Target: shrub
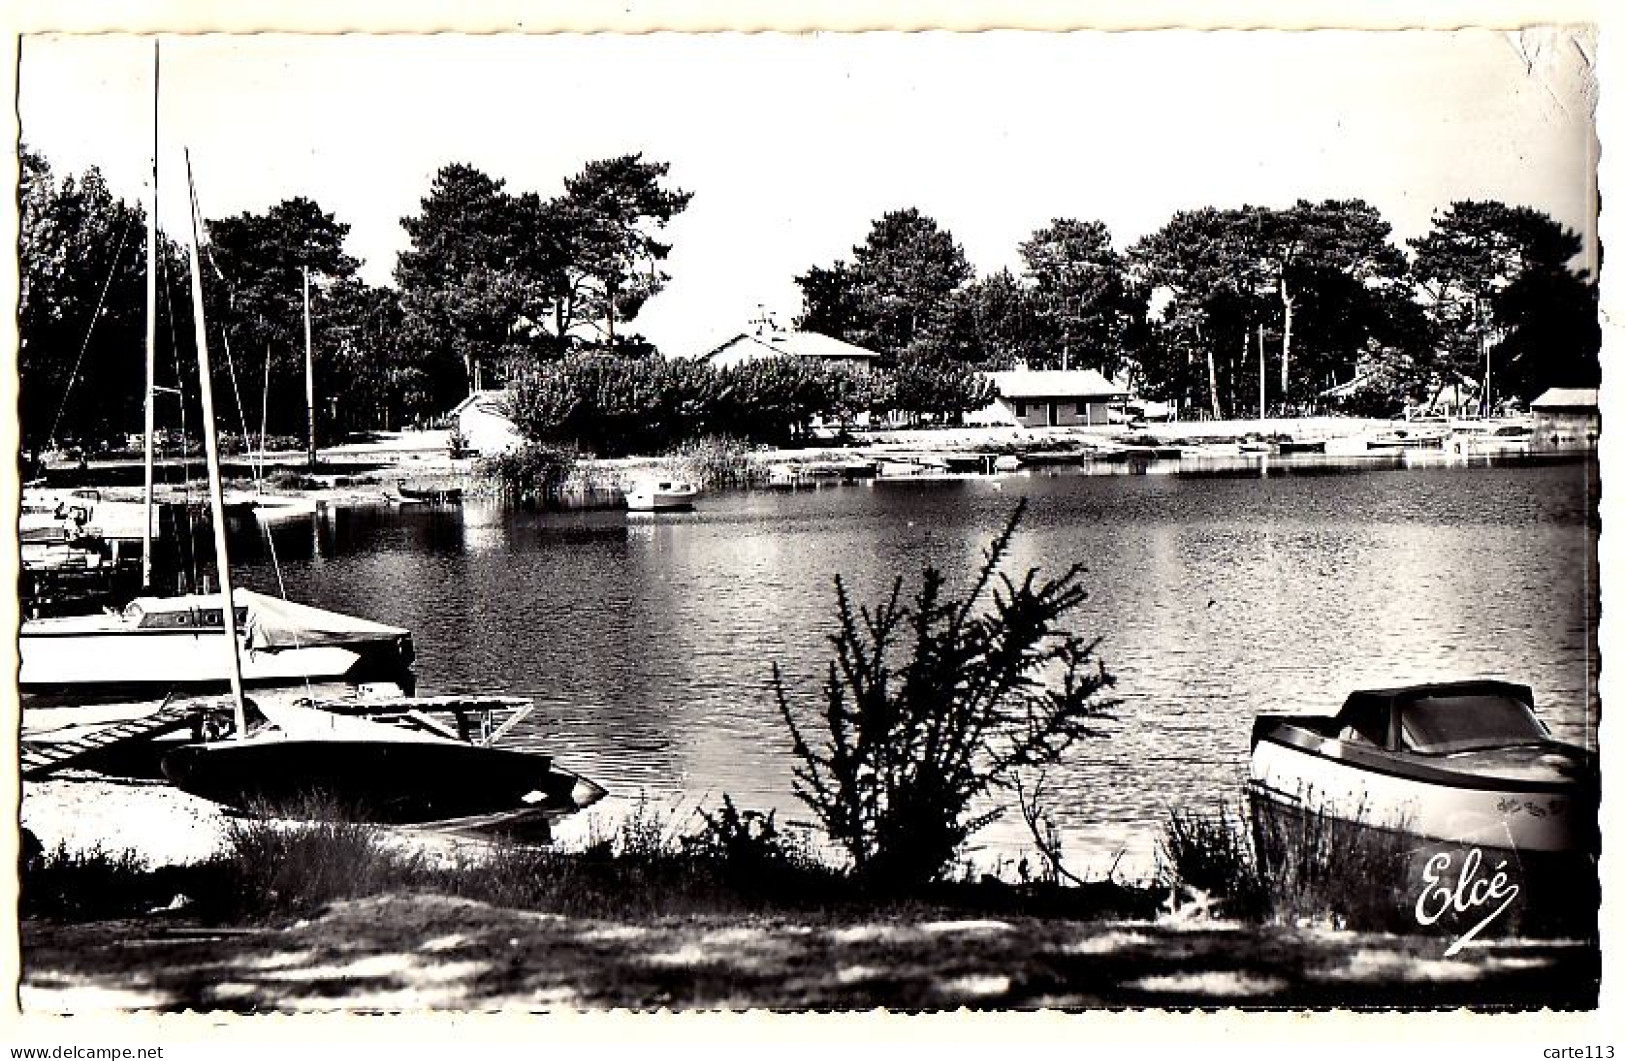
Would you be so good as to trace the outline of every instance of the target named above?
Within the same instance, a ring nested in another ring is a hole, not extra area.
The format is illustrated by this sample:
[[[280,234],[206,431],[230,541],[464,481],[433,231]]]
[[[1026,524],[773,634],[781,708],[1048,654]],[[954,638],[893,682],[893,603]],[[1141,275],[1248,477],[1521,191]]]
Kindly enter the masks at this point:
[[[250,816],[226,819],[224,852],[216,858],[224,893],[215,897],[231,912],[246,914],[305,914],[337,899],[364,896],[413,886],[425,876],[426,867],[422,856],[391,849],[378,827],[361,819],[355,812],[329,800],[314,797],[288,804],[252,806]]]
[[[491,491],[512,501],[546,501],[555,499],[576,468],[579,456],[573,448],[528,442],[514,450],[481,458],[475,465],[474,473]]]
[[[1040,582],[1033,569],[1017,584],[1000,571],[1024,508],[1024,501],[992,543],[968,593],[957,598],[945,594],[943,574],[928,565],[911,606],[901,603],[902,578],[876,607],[855,609],[840,577],[836,578],[838,631],[831,638],[835,651],[824,688],[823,738],[815,745],[798,722],[776,664],[772,676],[776,699],[797,757],[795,792],[849,857],[856,876],[869,883],[904,888],[941,877],[964,840],[999,813],[969,814],[975,799],[1011,788],[1021,769],[1057,762],[1076,741],[1102,734],[1094,727],[1117,703],[1095,695],[1114,681],[1093,656],[1096,645],[1058,627],[1059,620],[1087,599],[1076,564],[1058,578]]]
[[[761,474],[761,462],[752,455],[743,442],[727,436],[709,436],[685,444],[665,461],[674,476],[708,489],[748,485]]]
[[[1363,804],[1352,809],[1351,818],[1337,817],[1322,810],[1288,814],[1268,814],[1255,806],[1253,816],[1254,845],[1259,873],[1267,882],[1274,918],[1286,922],[1327,921],[1367,931],[1409,931],[1418,927],[1408,915],[1410,858],[1416,841],[1401,831],[1374,828],[1366,824],[1368,810]]]
[[[1245,826],[1221,805],[1217,815],[1207,816],[1177,810],[1170,812],[1159,847],[1163,884],[1172,887],[1180,886],[1206,894],[1217,900],[1216,907],[1221,914],[1244,919],[1261,919],[1271,910],[1266,881],[1259,867]]]
[[[55,847],[36,854],[24,868],[20,878],[19,912],[24,915],[84,919],[95,919],[140,913],[158,900],[145,859],[132,850],[108,851],[99,844],[84,851],[71,851],[63,841]]]

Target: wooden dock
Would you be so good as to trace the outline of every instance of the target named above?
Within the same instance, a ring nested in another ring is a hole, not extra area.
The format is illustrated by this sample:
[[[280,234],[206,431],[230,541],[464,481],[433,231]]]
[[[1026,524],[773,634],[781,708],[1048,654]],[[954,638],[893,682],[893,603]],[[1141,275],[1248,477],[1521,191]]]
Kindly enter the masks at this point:
[[[25,780],[38,780],[60,770],[69,768],[98,752],[127,741],[152,739],[188,727],[198,706],[190,702],[166,703],[152,714],[139,718],[97,726],[89,732],[74,735],[62,740],[30,738],[25,734],[20,741],[20,759],[21,777]]]

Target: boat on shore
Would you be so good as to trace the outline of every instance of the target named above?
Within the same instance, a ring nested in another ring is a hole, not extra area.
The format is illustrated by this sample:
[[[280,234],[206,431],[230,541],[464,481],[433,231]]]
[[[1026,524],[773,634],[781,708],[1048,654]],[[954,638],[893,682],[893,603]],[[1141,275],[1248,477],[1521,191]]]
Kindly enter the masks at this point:
[[[177,788],[236,809],[252,811],[294,806],[314,793],[379,823],[546,836],[549,823],[598,802],[607,791],[586,778],[557,768],[549,755],[464,739],[430,728],[396,725],[309,706],[269,703],[250,706],[254,719],[246,733],[182,744],[162,756],[162,772]]]
[[[1596,854],[1599,781],[1594,753],[1556,740],[1534,712],[1530,687],[1501,681],[1478,680],[1356,691],[1336,715],[1259,715],[1253,728],[1249,787],[1255,814],[1299,816],[1313,814],[1416,838],[1427,843],[1481,848],[1522,860],[1552,856],[1587,856]]]
[[[635,512],[684,511],[692,508],[699,491],[693,484],[677,479],[635,481],[626,491],[625,502],[627,510]]]

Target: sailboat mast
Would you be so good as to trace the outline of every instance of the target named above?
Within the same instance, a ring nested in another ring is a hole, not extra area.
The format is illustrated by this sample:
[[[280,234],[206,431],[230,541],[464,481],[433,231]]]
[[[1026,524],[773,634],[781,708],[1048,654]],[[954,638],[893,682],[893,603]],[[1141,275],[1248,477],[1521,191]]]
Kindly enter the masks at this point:
[[[230,663],[229,673],[234,709],[235,731],[238,739],[246,735],[246,718],[233,593],[226,542],[226,527],[209,355],[207,345],[200,254],[200,223],[188,150],[186,154],[187,178],[191,213],[192,237],[189,248],[192,302],[203,422],[202,429],[206,450],[217,575],[222,601],[222,617]]]
[[[153,71],[153,137],[150,180],[148,190],[146,248],[146,332],[145,336],[146,376],[144,411],[144,493],[142,549],[141,586],[144,591],[152,587],[154,460],[157,287],[156,270],[157,251],[159,42],[155,39]]]
[[[313,470],[317,464],[314,383],[310,304],[310,284],[309,269],[307,265],[302,271],[303,281],[303,297],[305,357],[305,382],[308,418],[308,464]]]

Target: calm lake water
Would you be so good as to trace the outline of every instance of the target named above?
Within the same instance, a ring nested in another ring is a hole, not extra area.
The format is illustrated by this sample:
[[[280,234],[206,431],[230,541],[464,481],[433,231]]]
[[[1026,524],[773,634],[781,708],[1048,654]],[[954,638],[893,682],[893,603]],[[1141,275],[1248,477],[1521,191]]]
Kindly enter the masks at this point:
[[[488,506],[345,509],[271,527],[239,526],[236,560],[244,584],[276,590],[268,543],[273,541],[289,597],[406,626],[415,634],[419,691],[505,693],[535,698],[538,711],[513,735],[626,797],[686,810],[729,794],[740,807],[778,808],[781,822],[811,817],[790,794],[793,758],[769,690],[770,666],[777,661],[797,702],[816,708],[833,628],[833,575],[841,573],[858,601],[875,601],[901,573],[912,589],[924,564],[937,564],[962,586],[1019,496],[1030,500],[1010,568],[1086,566],[1090,598],[1072,626],[1096,637],[1122,703],[1109,737],[1079,745],[1049,785],[1073,869],[1103,873],[1122,849],[1125,868],[1149,868],[1159,828],[1169,807],[1205,808],[1241,800],[1252,717],[1260,712],[1333,712],[1355,687],[1494,676],[1532,685],[1539,708],[1561,738],[1594,745],[1597,704],[1595,460],[1558,463],[1400,467],[1370,464],[1240,464],[1227,472],[1136,475],[1085,475],[1076,470],[707,495],[694,513],[634,517],[621,512],[534,513]],[[1016,814],[978,835],[982,861],[1017,854],[1026,833]]]

